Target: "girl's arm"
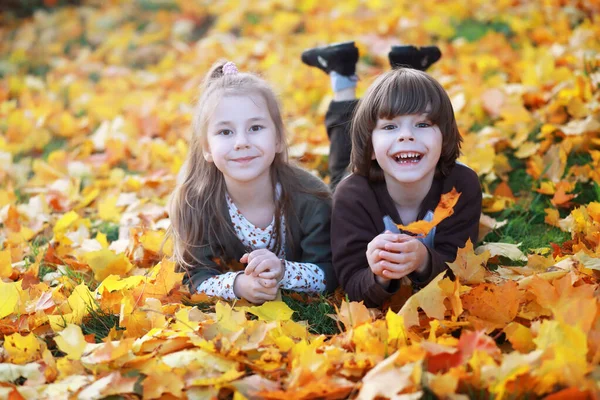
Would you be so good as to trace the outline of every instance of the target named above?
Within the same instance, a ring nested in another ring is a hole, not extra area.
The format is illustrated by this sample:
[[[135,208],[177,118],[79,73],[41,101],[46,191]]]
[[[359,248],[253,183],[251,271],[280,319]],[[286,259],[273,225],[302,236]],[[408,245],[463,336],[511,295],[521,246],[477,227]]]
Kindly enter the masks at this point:
[[[243,273],[243,272],[229,272],[222,274],[212,276],[203,281],[197,288],[197,292],[204,293],[209,296],[215,296],[227,300],[231,300],[238,299],[234,291],[234,283],[238,274]]]
[[[337,288],[337,282],[331,260],[331,244],[330,240],[331,218],[331,200],[322,199],[312,195],[304,194],[298,194],[294,200],[296,218],[285,219],[291,225],[287,227],[295,234],[291,235],[297,242],[290,246],[293,250],[294,255],[288,255],[285,261],[285,274],[281,283],[283,288],[297,291],[318,293],[331,292]],[[320,180],[319,184],[324,185]]]

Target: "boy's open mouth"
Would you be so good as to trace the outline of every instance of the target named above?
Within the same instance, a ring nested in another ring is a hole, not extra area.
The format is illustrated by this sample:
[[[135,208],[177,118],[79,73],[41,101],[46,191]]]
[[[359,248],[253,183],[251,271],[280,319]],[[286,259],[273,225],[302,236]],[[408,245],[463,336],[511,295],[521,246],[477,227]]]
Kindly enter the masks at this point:
[[[418,152],[414,152],[410,151],[412,152],[400,152],[396,153],[392,156],[397,163],[403,164],[414,163],[418,163],[421,159],[423,156],[423,154]]]

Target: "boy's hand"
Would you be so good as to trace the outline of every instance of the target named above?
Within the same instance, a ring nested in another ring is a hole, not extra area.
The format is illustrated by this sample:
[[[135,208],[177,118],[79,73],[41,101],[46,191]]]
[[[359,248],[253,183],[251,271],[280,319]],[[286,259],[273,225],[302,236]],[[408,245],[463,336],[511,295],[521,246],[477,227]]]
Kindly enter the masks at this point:
[[[270,279],[257,277],[240,273],[237,276],[234,282],[234,288],[233,288],[235,295],[239,298],[243,298],[255,304],[261,304],[267,301],[275,300],[278,289],[278,285],[276,279]]]
[[[388,231],[375,237],[368,245],[366,254],[369,266],[376,277],[377,282],[382,286],[387,287],[391,279],[400,279],[405,276],[416,270],[422,272],[427,266],[429,259],[429,254],[425,246],[418,240],[411,236],[403,234],[395,234]]]
[[[391,233],[388,229],[385,232],[377,236],[368,244],[366,254],[367,260],[370,268],[379,284],[385,287],[389,286],[390,279],[383,274],[384,268],[383,259],[380,254],[384,252],[387,244],[395,243],[400,235],[399,234]]]
[[[273,252],[265,249],[259,249],[243,255],[239,262],[248,263],[248,264],[244,272],[245,274],[266,279],[274,279],[278,282],[282,281],[285,271],[284,262],[277,257]]]
[[[415,271],[424,272],[429,262],[429,253],[425,245],[420,241],[413,237],[408,235],[400,234],[395,242],[386,243],[383,250],[378,254],[381,259],[380,263],[382,268],[382,275],[388,279],[399,279]]]

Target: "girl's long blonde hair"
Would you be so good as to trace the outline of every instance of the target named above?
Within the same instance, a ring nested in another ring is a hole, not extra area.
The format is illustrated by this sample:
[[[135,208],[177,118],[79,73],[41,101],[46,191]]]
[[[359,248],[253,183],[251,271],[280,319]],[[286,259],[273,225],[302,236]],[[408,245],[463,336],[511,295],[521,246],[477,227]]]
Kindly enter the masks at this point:
[[[178,184],[170,200],[169,211],[171,224],[167,236],[174,239],[174,258],[180,269],[187,271],[200,267],[207,267],[206,261],[197,256],[197,251],[208,245],[212,254],[222,262],[226,262],[224,251],[233,241],[239,241],[231,224],[228,219],[225,199],[226,185],[222,174],[213,163],[205,160],[203,152],[207,143],[207,131],[208,121],[222,97],[226,95],[237,95],[260,96],[264,99],[276,130],[276,135],[281,145],[282,151],[276,154],[270,170],[273,189],[278,182],[281,188],[279,195],[273,190],[275,209],[273,233],[276,253],[282,248],[281,231],[281,216],[285,217],[286,221],[292,221],[295,217],[292,205],[292,193],[299,191],[313,194],[319,197],[328,197],[329,193],[314,187],[306,187],[298,181],[298,169],[287,163],[287,148],[281,110],[275,94],[268,84],[256,75],[249,73],[222,74],[225,62],[217,62],[206,76],[202,88],[202,93],[194,108],[193,132],[182,182]],[[294,244],[294,238],[286,237],[286,243]],[[291,229],[287,229],[288,237]]]

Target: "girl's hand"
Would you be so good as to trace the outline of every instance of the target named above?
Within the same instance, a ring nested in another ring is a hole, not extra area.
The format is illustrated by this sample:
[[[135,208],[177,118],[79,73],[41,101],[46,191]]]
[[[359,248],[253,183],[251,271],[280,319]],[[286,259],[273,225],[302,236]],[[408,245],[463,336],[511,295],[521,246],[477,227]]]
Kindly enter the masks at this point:
[[[429,253],[426,247],[423,243],[412,236],[400,234],[395,242],[389,242],[384,244],[383,249],[378,254],[380,258],[380,266],[382,270],[382,276],[388,279],[399,279],[415,271],[424,272],[429,262]]]
[[[234,288],[233,288],[235,295],[239,298],[243,298],[255,304],[261,304],[267,301],[275,300],[278,289],[277,281],[274,279],[267,279],[239,273],[234,282]]]
[[[284,261],[280,260],[273,252],[265,249],[259,249],[243,255],[239,262],[248,263],[244,274],[267,279],[275,279],[277,283],[282,280],[285,272]]]

